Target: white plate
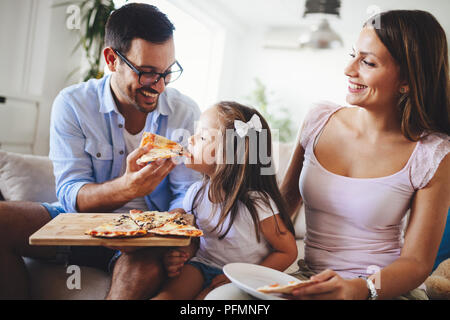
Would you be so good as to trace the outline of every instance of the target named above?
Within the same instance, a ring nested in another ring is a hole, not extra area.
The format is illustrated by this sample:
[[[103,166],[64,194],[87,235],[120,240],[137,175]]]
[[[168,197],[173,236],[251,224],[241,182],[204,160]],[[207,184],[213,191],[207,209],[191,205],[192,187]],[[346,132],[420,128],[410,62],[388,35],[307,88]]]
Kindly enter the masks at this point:
[[[254,297],[265,300],[286,300],[280,296],[276,295],[262,293],[256,290],[258,288],[266,285],[270,285],[275,283],[284,284],[290,281],[299,281],[298,279],[287,274],[279,271],[258,265],[243,263],[232,263],[224,266],[223,270],[225,274],[236,286]]]

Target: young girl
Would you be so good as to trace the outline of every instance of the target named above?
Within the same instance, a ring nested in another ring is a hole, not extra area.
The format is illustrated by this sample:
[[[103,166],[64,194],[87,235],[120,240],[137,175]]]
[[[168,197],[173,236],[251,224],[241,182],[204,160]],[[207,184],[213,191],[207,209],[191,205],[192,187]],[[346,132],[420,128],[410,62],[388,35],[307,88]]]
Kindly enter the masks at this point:
[[[293,226],[285,208],[274,174],[268,175],[263,171],[272,165],[270,161],[261,161],[261,153],[267,154],[271,160],[271,137],[268,125],[261,115],[254,109],[232,102],[221,102],[204,112],[201,116],[195,135],[190,138],[188,149],[192,155],[186,166],[203,174],[203,180],[192,185],[186,194],[183,206],[186,212],[192,212],[195,216],[197,225],[205,234],[200,239],[199,249],[193,258],[185,264],[176,265],[169,257],[175,253],[172,251],[166,255],[165,263],[170,279],[154,299],[193,299],[202,292],[201,298],[210,290],[229,281],[223,273],[222,268],[229,263],[237,262],[258,264],[278,270],[283,271],[295,261],[297,252]],[[184,256],[177,251],[182,261]]]

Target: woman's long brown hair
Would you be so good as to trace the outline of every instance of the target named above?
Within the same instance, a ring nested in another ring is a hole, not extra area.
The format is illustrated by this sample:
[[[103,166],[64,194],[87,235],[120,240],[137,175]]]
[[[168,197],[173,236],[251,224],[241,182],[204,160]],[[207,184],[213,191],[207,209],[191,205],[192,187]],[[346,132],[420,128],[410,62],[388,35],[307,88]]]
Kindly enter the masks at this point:
[[[403,135],[412,141],[418,141],[424,133],[438,132],[450,135],[450,98],[448,52],[448,46],[445,32],[434,16],[427,12],[418,10],[393,10],[378,14],[365,23],[364,26],[373,26],[378,37],[386,47],[399,66],[401,78],[409,84],[409,91],[399,97],[399,110],[401,118],[401,127]]]
[[[195,196],[192,206],[193,214],[196,208],[203,198],[207,185],[209,184],[208,198],[219,207],[220,215],[218,224],[212,231],[219,229],[219,239],[223,239],[229,231],[238,213],[239,205],[245,205],[253,220],[258,243],[260,239],[261,228],[257,210],[271,210],[270,199],[274,201],[280,217],[290,232],[295,235],[294,228],[287,211],[276,180],[275,170],[270,174],[261,174],[265,169],[272,168],[273,162],[272,158],[271,133],[267,122],[257,110],[237,103],[224,101],[215,105],[219,114],[220,130],[222,138],[222,162],[217,164],[214,174],[209,177],[205,176],[201,187]],[[262,141],[262,134],[250,128],[248,136],[241,138],[235,134],[227,136],[227,132],[235,132],[234,121],[239,120],[247,123],[255,114],[259,116],[264,134],[267,134],[267,139]],[[269,161],[261,161],[260,154],[268,156]],[[227,159],[227,149],[229,156],[231,150],[236,150],[231,155],[233,159]],[[229,216],[229,224],[224,227],[225,221]],[[252,133],[256,140],[248,138]],[[281,231],[277,223],[277,233]],[[256,157],[256,161],[250,161]]]

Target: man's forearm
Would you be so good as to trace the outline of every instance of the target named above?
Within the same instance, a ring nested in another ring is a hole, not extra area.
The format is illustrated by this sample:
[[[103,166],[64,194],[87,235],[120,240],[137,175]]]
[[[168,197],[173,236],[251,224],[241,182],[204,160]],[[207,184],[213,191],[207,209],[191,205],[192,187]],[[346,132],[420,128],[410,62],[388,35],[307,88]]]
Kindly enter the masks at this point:
[[[123,184],[120,182],[120,178],[100,184],[86,184],[80,189],[77,195],[77,212],[111,212],[121,207],[133,199],[123,188]]]

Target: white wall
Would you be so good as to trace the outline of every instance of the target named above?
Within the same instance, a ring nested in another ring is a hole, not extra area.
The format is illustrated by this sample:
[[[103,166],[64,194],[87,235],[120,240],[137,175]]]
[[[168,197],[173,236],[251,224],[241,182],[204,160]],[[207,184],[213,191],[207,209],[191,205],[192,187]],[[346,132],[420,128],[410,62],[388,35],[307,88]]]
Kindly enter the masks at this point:
[[[176,53],[176,58],[180,63],[184,69],[183,74],[178,80],[169,86],[178,89],[195,100],[198,104],[200,108],[205,109],[217,95],[217,91],[221,64],[217,64],[215,59],[211,59],[212,54],[223,50],[221,42],[216,40],[222,38],[222,33],[217,24],[204,18],[200,23],[196,16],[195,7],[189,6],[188,2],[182,0],[182,8],[165,0],[140,0],[157,6],[162,12],[166,13],[171,21],[175,26],[174,37]]]
[[[51,108],[54,99],[60,90],[78,79],[67,81],[67,75],[80,64],[80,52],[70,55],[77,41],[76,31],[66,29],[66,7],[55,8],[51,6],[58,1],[46,0],[0,0],[0,40],[2,44],[2,49],[0,53],[0,95],[11,97],[22,104],[30,101],[30,111],[25,108],[17,116],[13,107],[10,114],[0,118],[0,126],[13,130],[15,138],[20,143],[8,146],[9,150],[44,155],[48,155],[49,143],[49,128]],[[33,143],[29,145],[21,145],[19,136],[26,133],[26,129],[20,130],[21,126],[25,127],[31,125],[35,126],[34,131],[35,135]],[[37,104],[37,114],[34,109]],[[0,137],[0,141],[6,137]]]
[[[320,100],[326,99],[338,102],[345,102],[346,83],[343,68],[347,60],[349,51],[345,48],[331,51],[319,51],[307,50],[301,51],[266,49],[262,49],[264,30],[256,29],[252,31],[252,36],[244,39],[239,47],[239,59],[235,59],[236,64],[223,67],[231,74],[231,87],[223,86],[218,99],[232,99],[245,102],[247,97],[255,88],[254,78],[258,78],[266,85],[270,104],[274,109],[278,107],[287,107],[291,112],[293,122],[299,126],[311,103]]]
[[[42,109],[39,119],[39,124],[37,132],[37,139],[34,150],[35,154],[47,155],[49,148],[49,129],[51,108],[55,97],[62,89],[77,82],[80,78],[80,74],[76,73],[70,78],[67,77],[73,70],[81,64],[81,51],[79,50],[73,54],[71,54],[78,40],[77,30],[69,30],[66,26],[66,20],[69,16],[66,13],[66,7],[53,8],[49,5],[42,9],[44,11],[49,20],[49,31],[47,35],[48,46],[46,56],[39,60],[32,60],[36,64],[44,63],[44,67],[42,68],[43,80],[41,95],[41,103]],[[45,1],[48,3],[55,3],[59,1]],[[44,40],[44,35],[39,39]]]
[[[273,106],[289,108],[292,115],[292,119],[299,128],[306,113],[313,102],[320,100],[329,100],[339,103],[344,103],[347,90],[347,82],[343,70],[349,58],[351,47],[356,40],[363,23],[369,16],[367,9],[371,6],[378,6],[382,11],[392,9],[418,9],[428,11],[435,15],[446,31],[450,36],[450,0],[431,0],[427,1],[417,0],[343,0],[340,20],[334,19],[330,21],[333,27],[342,37],[344,41],[344,48],[320,51],[308,50],[297,51],[283,50],[263,49],[264,35],[269,25],[245,25],[245,30],[238,32],[231,30],[227,33],[226,54],[223,64],[221,80],[217,100],[231,99],[243,102],[255,87],[253,78],[258,77],[267,86]],[[257,16],[258,8],[254,8]]]

